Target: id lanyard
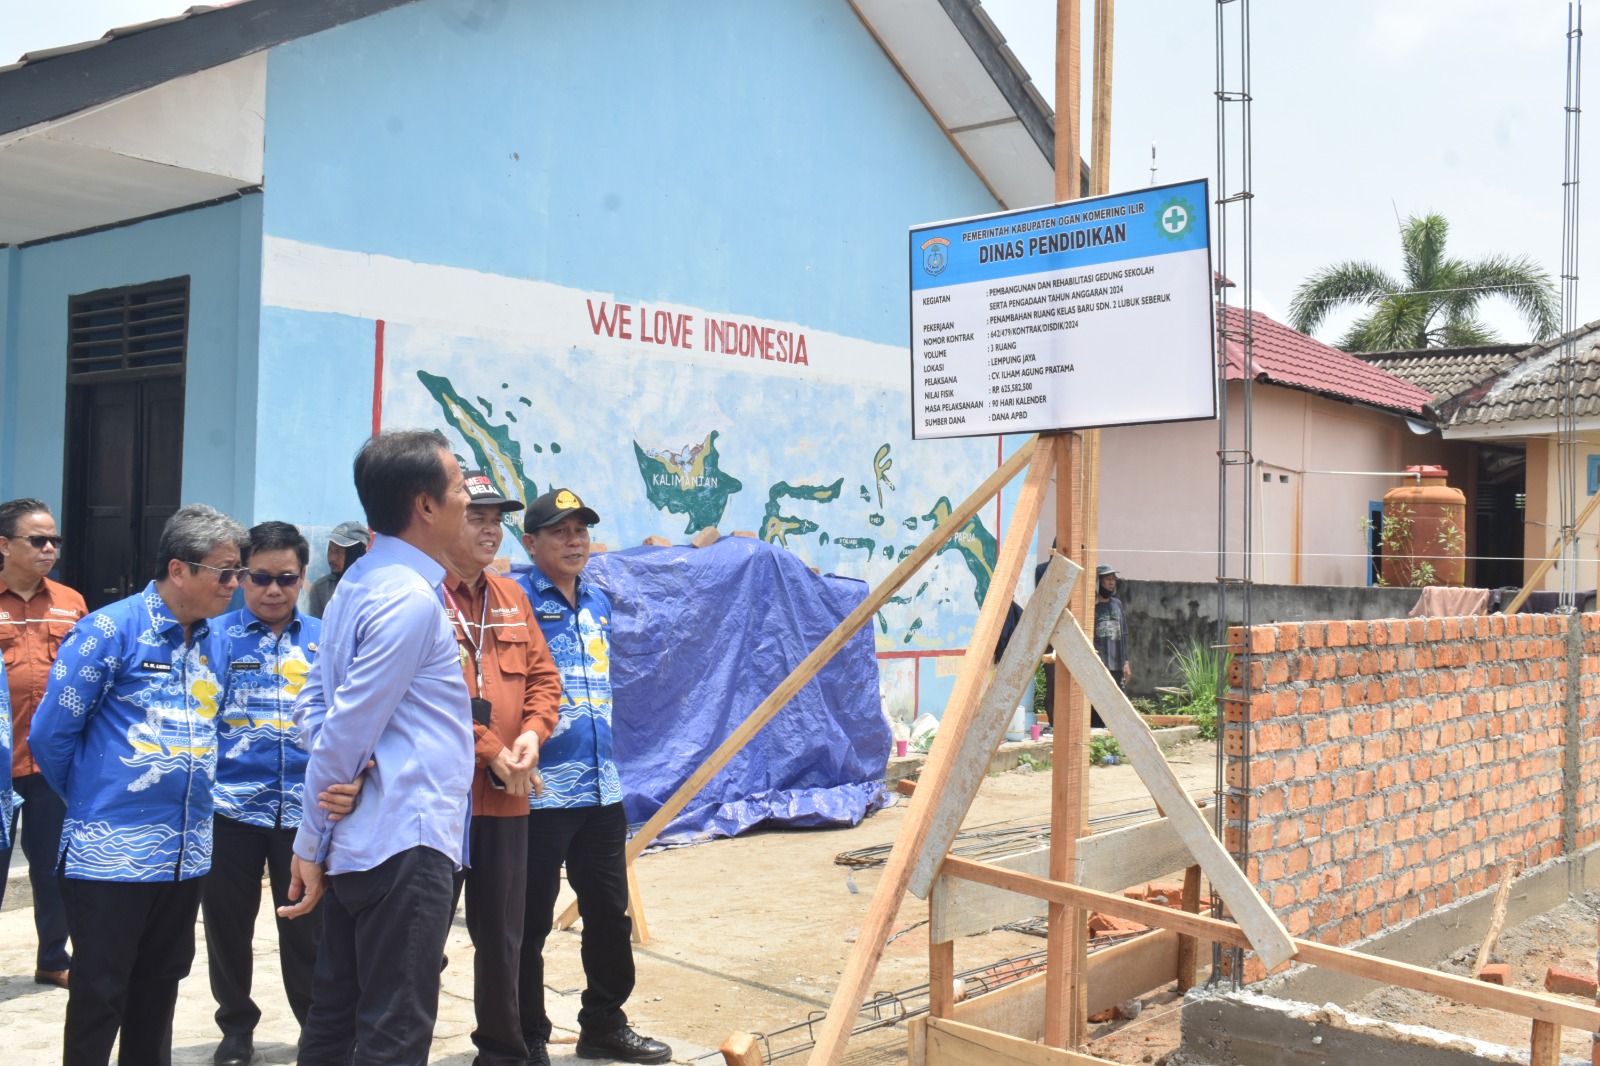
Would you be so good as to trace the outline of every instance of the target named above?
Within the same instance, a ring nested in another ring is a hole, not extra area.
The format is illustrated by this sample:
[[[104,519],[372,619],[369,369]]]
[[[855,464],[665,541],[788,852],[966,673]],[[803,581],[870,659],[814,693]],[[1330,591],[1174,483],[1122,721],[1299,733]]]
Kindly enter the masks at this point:
[[[460,636],[471,650],[471,656],[475,672],[478,698],[487,700],[484,691],[484,677],[482,669],[482,647],[487,624],[487,612],[488,590],[485,586],[477,641],[473,639],[470,630],[470,625],[450,591],[447,585],[441,585],[444,597],[452,613],[454,620],[452,627],[453,631],[457,622],[460,626]]]

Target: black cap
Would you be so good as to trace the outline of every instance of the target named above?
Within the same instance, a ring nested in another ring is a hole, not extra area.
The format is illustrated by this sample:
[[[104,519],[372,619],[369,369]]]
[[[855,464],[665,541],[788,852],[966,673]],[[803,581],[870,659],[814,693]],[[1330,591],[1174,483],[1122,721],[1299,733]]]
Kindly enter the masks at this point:
[[[589,526],[600,522],[600,516],[568,488],[554,489],[535,499],[528,508],[524,521],[524,530],[529,533],[555,523],[574,513]]]
[[[524,504],[516,500],[508,500],[499,490],[487,474],[481,471],[470,471],[464,477],[465,486],[468,492],[470,505],[483,505],[498,506],[502,512],[512,512],[524,509]]]

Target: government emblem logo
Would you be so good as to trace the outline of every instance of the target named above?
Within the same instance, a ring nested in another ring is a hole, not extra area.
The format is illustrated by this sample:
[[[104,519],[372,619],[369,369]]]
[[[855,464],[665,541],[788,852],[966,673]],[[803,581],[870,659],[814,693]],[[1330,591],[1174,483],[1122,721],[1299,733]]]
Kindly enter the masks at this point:
[[[946,266],[947,262],[949,240],[942,237],[933,237],[923,243],[921,247],[923,254],[923,267],[926,273],[932,276],[936,276],[942,273]]]

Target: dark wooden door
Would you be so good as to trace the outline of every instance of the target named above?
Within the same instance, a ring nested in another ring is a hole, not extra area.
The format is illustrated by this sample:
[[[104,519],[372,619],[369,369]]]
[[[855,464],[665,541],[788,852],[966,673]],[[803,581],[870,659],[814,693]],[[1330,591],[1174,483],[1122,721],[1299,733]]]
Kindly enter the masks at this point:
[[[80,590],[92,610],[133,592],[153,578],[160,533],[166,521],[180,505],[182,462],[183,380],[179,375],[128,379],[111,379],[73,386],[69,409],[66,508],[66,542],[62,567],[67,583]]]

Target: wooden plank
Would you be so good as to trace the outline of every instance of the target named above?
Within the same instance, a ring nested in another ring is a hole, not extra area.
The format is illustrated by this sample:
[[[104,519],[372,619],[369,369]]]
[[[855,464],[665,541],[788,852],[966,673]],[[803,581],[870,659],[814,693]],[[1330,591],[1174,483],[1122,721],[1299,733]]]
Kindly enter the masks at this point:
[[[759,1040],[755,1034],[745,1033],[735,1033],[727,1037],[719,1049],[724,1059],[725,1066],[764,1066],[764,1058]]]
[[[872,618],[919,568],[949,542],[986,504],[1030,462],[1037,448],[1037,436],[1024,441],[1015,453],[999,467],[928,536],[790,673],[669,798],[627,843],[626,861],[631,864],[671,821],[830,660]],[[578,915],[575,902],[562,913],[555,926],[559,929],[570,928]],[[1029,540],[1037,514],[1036,510],[1022,539]],[[992,654],[994,639],[990,638],[988,654]]]
[[[1097,890],[1116,891],[1171,875],[1193,861],[1187,850],[1166,819],[1156,819],[1077,840],[1077,873],[1072,882]],[[936,880],[930,898],[930,940],[939,941],[980,934],[1006,924],[1046,913],[1046,903],[1026,896],[967,881],[942,876]],[[1049,847],[1043,847],[993,861],[995,865],[1039,876],[1049,875]]]
[[[1196,983],[1199,942],[1192,936],[1179,934],[1179,949],[1176,967],[1176,990],[1181,993],[1187,992]],[[1202,872],[1198,865],[1191,865],[1185,872],[1182,902],[1182,909],[1189,913],[1199,913]]]
[[[627,863],[626,870],[629,900],[628,913],[631,919],[632,930],[631,937],[633,943],[644,945],[649,943],[650,936],[635,868],[632,863]]]
[[[932,1017],[947,1018],[951,1016],[955,1001],[954,941],[947,941],[940,943],[929,943],[929,1012]]]
[[[1098,1057],[1027,1041],[948,1020],[929,1018],[927,1025],[927,1066],[1001,1066],[1008,1063],[1019,1063],[1025,1066],[1116,1066]]]
[[[1600,1007],[1576,1003],[1558,997],[1494,985],[1464,977],[1305,940],[1292,939],[1296,962],[1325,967],[1365,979],[1435,994],[1462,1003],[1592,1032],[1600,1031]],[[1234,924],[1200,914],[1189,914],[1154,904],[991,867],[986,864],[953,857],[946,860],[943,872],[1031,894],[1066,905],[1073,905],[1204,938],[1232,947],[1251,947],[1243,930]]]
[[[959,756],[952,760],[943,786],[934,795],[925,842],[912,870],[908,889],[919,898],[927,898],[942,861],[953,844],[1021,698],[1033,680],[1039,660],[1066,607],[1079,571],[1070,561],[1056,553],[1030,599],[987,688],[968,723]]]
[[[982,607],[947,706],[907,814],[899,830],[851,954],[817,1036],[809,1062],[817,1066],[838,1066],[910,881],[913,866],[922,853],[931,824],[930,818],[954,764],[962,758],[966,736],[1010,602],[1009,591],[1015,587],[1028,554],[1054,459],[1050,449],[1039,449],[1024,481],[991,578],[990,593]]]
[[[1501,880],[1494,900],[1490,924],[1473,966],[1472,972],[1475,977],[1490,960],[1492,953],[1505,921],[1511,888],[1520,871],[1520,863],[1516,860],[1509,860],[1501,869]]]
[[[1532,1022],[1530,1058],[1528,1066],[1561,1066],[1561,1027],[1553,1023],[1537,1020]]]
[[[1167,818],[1247,936],[1251,946],[1270,971],[1294,956],[1290,935],[1216,837],[1167,764],[1154,737],[1105,668],[1091,642],[1074,619],[1065,618],[1051,641],[1119,742],[1145,786],[1167,814]]]

